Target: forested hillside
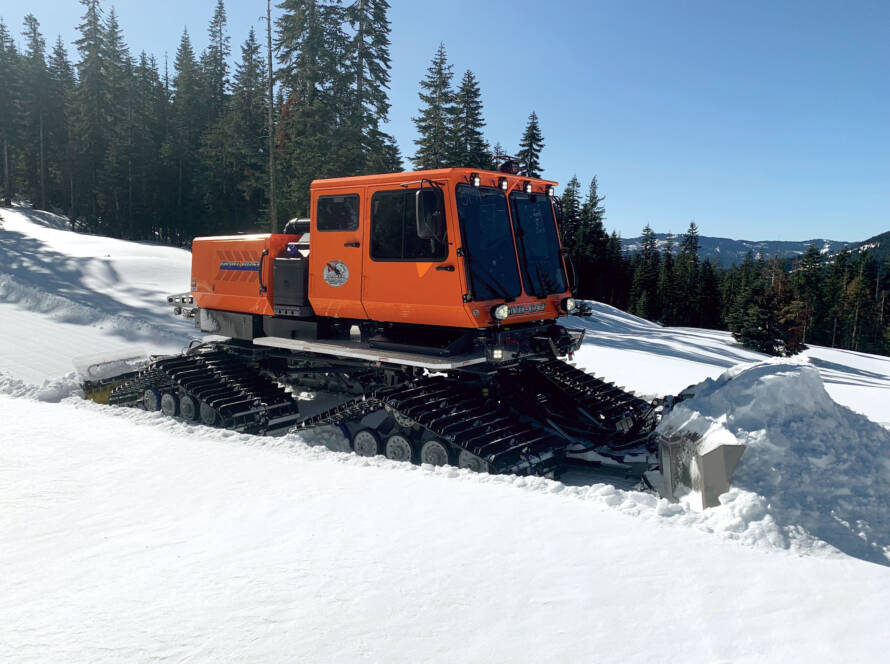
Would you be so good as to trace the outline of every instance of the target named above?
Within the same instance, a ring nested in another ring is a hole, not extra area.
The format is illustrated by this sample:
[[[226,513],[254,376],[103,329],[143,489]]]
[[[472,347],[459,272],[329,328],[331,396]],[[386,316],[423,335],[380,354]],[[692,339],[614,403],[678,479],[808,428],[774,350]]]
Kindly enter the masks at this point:
[[[263,35],[252,31],[238,48],[233,69],[225,5],[218,0],[205,32],[183,31],[174,59],[160,61],[153,53],[130,53],[114,7],[105,11],[98,0],[84,0],[74,62],[60,37],[48,48],[37,17],[28,14],[22,27],[23,50],[16,47],[11,28],[0,19],[0,89],[3,93],[0,135],[3,163],[0,198],[7,207],[17,197],[38,208],[64,211],[77,229],[131,239],[153,239],[183,245],[199,234],[278,228],[287,218],[308,213],[309,181],[318,178],[403,170],[402,154],[394,139],[383,130],[389,113],[390,27],[386,0],[284,0],[277,5],[282,14]],[[420,83],[416,151],[411,157],[414,167],[492,166],[492,151],[485,139],[480,85],[472,71],[465,71],[456,90],[443,43],[434,54],[427,76]],[[520,154],[525,172],[538,173],[543,145],[537,115],[530,113],[527,130],[511,151]]]
[[[37,208],[65,212],[75,229],[129,239],[161,241],[185,247],[195,235],[278,228],[290,217],[308,214],[309,181],[318,178],[403,170],[402,150],[385,130],[389,110],[390,26],[386,0],[282,0],[279,15],[260,34],[251,31],[232,57],[225,4],[218,0],[204,32],[183,32],[174,59],[159,61],[152,53],[130,53],[114,7],[105,11],[98,0],[81,0],[83,11],[73,62],[61,37],[48,47],[37,18],[29,13],[21,28],[23,48],[17,49],[11,28],[0,20],[0,89],[4,92],[0,129],[3,168],[0,199],[7,207],[17,198]],[[629,253],[616,232],[607,232],[604,198],[594,175],[585,192],[574,176],[561,193],[565,243],[576,272],[579,296],[602,301],[663,324],[729,329],[748,346],[771,353],[795,353],[805,342],[873,352],[890,351],[886,295],[890,285],[887,233],[844,250],[819,240],[792,262],[769,258],[769,248],[751,246],[745,258],[729,268],[704,253],[695,223],[683,237],[658,236],[647,226]],[[456,84],[444,43],[440,44],[418,89],[417,134],[409,160],[414,168],[496,167],[505,153],[515,154],[520,172],[534,176],[546,173],[541,157],[545,142],[539,116],[529,108],[526,129],[513,146],[492,145],[486,138],[482,86],[473,71],[465,71]]]

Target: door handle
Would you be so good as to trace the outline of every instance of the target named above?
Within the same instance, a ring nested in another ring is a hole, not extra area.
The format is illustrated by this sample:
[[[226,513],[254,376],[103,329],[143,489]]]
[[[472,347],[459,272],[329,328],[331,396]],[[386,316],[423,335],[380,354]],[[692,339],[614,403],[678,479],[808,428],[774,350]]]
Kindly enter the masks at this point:
[[[447,265],[443,266],[437,266],[435,269],[438,271],[446,271],[453,272],[456,268],[452,265]]]
[[[258,278],[259,280],[260,294],[267,292],[267,287],[263,283],[263,265],[265,257],[269,254],[269,249],[264,249],[261,254],[259,263]]]
[[[357,242],[350,242],[344,243],[344,247],[351,247],[358,248],[360,245],[360,243],[356,241]]]

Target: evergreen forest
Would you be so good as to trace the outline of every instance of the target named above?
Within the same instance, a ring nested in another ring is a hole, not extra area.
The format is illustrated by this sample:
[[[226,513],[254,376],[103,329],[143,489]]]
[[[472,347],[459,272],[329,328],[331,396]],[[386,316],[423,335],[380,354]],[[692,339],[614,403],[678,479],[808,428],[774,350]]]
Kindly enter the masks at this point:
[[[389,114],[390,28],[387,0],[280,0],[275,21],[266,2],[266,22],[240,45],[231,45],[224,0],[209,5],[207,31],[182,33],[174,58],[159,60],[155,54],[130,52],[116,12],[95,0],[82,0],[82,17],[73,55],[60,37],[48,45],[37,18],[29,13],[17,33],[0,18],[0,206],[19,201],[66,215],[76,231],[185,246],[197,235],[280,229],[287,218],[308,215],[309,182],[319,178],[406,170],[405,157],[385,127]],[[764,260],[752,255],[728,270],[699,259],[698,228],[692,223],[685,234],[660,246],[647,225],[640,252],[625,254],[618,235],[605,229],[605,199],[594,176],[585,192],[576,176],[567,183],[560,198],[564,244],[571,259],[579,298],[596,299],[665,325],[728,329],[744,345],[775,355],[794,354],[810,343],[867,352],[890,353],[890,264],[865,251],[824,255],[814,246],[796,261]],[[506,153],[516,156],[518,171],[533,177],[546,173],[540,158],[545,145],[540,118],[529,108],[524,133],[509,147],[487,141],[481,81],[469,69],[457,77],[440,43],[418,88],[417,137],[406,160],[416,169],[450,167],[496,168]]]

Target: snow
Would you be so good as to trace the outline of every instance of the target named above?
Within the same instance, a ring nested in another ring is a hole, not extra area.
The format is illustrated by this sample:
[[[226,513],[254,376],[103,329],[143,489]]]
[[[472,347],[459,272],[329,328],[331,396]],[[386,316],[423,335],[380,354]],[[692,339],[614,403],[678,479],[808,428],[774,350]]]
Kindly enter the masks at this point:
[[[681,430],[702,434],[701,446],[705,449],[716,444],[742,444],[747,447],[733,477],[732,499],[756,504],[778,524],[790,544],[803,532],[850,554],[886,565],[890,560],[890,491],[890,430],[834,402],[825,389],[818,370],[809,364],[784,361],[769,361],[730,369],[715,380],[708,379],[695,388],[696,396],[677,405],[660,424],[661,431]]]
[[[676,503],[606,484],[572,486],[540,478],[503,477],[356,457],[342,451],[345,440],[333,430],[271,438],[240,435],[166,419],[158,414],[98,405],[81,399],[71,363],[76,356],[111,350],[172,351],[188,342],[196,330],[170,316],[163,296],[188,288],[189,253],[179,250],[72,233],[58,217],[21,208],[0,211],[0,565],[0,661],[476,661],[535,662],[545,660],[796,662],[882,660],[890,644],[888,617],[890,518],[887,412],[890,359],[817,347],[790,361],[776,362],[740,347],[724,332],[658,326],[597,303],[592,317],[567,319],[566,324],[588,330],[577,364],[644,395],[675,394],[695,383],[695,396],[678,405],[662,426],[685,426],[712,438],[746,443],[733,487],[717,507],[699,512],[688,495]]]

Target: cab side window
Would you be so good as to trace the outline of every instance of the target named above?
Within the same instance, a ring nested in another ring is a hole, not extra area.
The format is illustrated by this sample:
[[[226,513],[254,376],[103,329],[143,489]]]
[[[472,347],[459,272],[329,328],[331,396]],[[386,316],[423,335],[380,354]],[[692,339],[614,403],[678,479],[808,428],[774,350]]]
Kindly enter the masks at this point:
[[[383,261],[443,261],[448,255],[447,236],[441,240],[420,238],[417,233],[415,201],[416,190],[400,189],[401,190],[377,192],[373,195],[371,205],[371,237],[370,252],[372,260]]]
[[[318,231],[354,231],[358,229],[359,223],[359,196],[355,194],[347,194],[344,195],[320,196],[317,201],[317,207],[316,222]]]

